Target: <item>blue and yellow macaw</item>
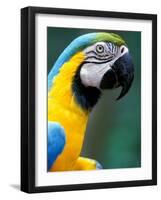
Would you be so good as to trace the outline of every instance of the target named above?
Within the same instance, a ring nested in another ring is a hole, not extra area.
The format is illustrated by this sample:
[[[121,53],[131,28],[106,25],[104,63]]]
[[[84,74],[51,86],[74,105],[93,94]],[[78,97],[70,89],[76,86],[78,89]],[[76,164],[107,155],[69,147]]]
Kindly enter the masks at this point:
[[[80,156],[86,128],[90,112],[97,102],[101,95],[102,90],[116,88],[122,85],[122,89],[118,99],[124,96],[128,91],[132,83],[134,76],[134,69],[131,56],[130,56],[128,48],[124,40],[118,35],[113,33],[100,32],[96,33],[91,33],[83,35],[75,39],[61,54],[52,68],[48,76],[48,156],[48,171],[58,171],[81,170],[90,170],[102,168],[101,164],[94,160]]]

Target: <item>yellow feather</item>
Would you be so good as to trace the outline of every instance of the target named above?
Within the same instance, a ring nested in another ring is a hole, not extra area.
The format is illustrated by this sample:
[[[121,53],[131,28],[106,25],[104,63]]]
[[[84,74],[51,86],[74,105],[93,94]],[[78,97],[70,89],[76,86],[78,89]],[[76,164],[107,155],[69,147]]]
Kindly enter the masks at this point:
[[[88,118],[88,112],[83,110],[77,103],[74,95],[72,89],[72,83],[73,77],[81,63],[84,61],[84,55],[81,51],[75,55],[67,62],[62,66],[59,73],[53,81],[53,86],[48,94],[48,121],[52,121],[59,122],[64,128],[66,135],[66,143],[63,151],[58,157],[51,169],[51,171],[65,171],[74,169],[75,164],[80,154],[83,142],[86,126]]]

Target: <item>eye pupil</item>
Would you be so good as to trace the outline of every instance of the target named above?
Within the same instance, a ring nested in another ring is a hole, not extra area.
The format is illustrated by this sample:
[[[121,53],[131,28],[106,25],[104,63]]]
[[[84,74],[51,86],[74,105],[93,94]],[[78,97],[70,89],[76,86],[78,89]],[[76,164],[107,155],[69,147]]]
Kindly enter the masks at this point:
[[[102,53],[104,51],[104,47],[101,45],[97,45],[96,49],[98,53]]]

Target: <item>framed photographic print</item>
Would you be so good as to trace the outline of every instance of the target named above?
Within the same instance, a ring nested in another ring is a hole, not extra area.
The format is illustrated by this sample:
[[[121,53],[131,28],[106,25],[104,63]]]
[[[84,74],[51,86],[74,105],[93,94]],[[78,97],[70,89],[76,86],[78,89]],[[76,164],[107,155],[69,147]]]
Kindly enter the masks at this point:
[[[21,8],[21,190],[29,193],[72,190],[92,189],[150,185],[157,185],[157,16],[153,14],[145,14],[97,11],[53,8],[33,7]]]

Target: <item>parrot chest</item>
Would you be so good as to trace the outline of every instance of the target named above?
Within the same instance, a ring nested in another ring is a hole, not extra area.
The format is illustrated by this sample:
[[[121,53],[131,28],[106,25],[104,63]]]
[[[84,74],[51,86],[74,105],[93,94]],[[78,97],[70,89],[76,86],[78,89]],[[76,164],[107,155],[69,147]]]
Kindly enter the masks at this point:
[[[71,170],[80,154],[84,138],[88,117],[88,115],[83,113],[78,110],[73,110],[70,108],[68,108],[59,103],[54,103],[49,101],[48,104],[48,120],[50,121],[59,122],[64,129],[66,137],[66,142],[64,148],[62,152],[58,157],[53,166],[53,167],[52,171],[56,171]]]

